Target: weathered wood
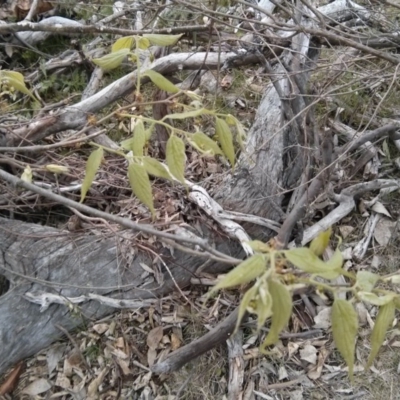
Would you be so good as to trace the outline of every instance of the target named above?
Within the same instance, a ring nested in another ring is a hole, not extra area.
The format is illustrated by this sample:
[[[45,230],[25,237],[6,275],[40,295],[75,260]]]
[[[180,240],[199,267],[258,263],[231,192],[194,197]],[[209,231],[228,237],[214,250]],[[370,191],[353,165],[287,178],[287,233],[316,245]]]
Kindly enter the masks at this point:
[[[119,237],[104,239],[94,236],[82,235],[43,226],[0,218],[0,271],[11,283],[10,290],[0,298],[0,374],[18,361],[39,351],[61,337],[63,333],[54,325],[59,325],[71,331],[88,319],[98,319],[110,313],[114,310],[95,301],[87,301],[76,308],[77,314],[63,305],[53,304],[42,314],[38,305],[30,302],[23,297],[27,293],[39,293],[43,291],[67,297],[77,297],[83,294],[95,293],[118,299],[139,299],[159,298],[170,293],[176,288],[168,272],[159,265],[163,278],[162,282],[147,282],[141,277],[144,271],[140,264],[152,265],[153,259],[150,253],[137,252],[132,262],[124,262],[124,254]],[[173,257],[167,250],[156,250],[168,265],[176,283],[181,287],[187,286],[199,266],[204,263],[204,259],[192,257],[175,249]],[[237,255],[240,250],[237,244],[220,243],[219,248],[223,251]],[[216,272],[225,270],[226,266],[210,262],[207,269]],[[136,248],[133,238],[128,244],[130,248]]]

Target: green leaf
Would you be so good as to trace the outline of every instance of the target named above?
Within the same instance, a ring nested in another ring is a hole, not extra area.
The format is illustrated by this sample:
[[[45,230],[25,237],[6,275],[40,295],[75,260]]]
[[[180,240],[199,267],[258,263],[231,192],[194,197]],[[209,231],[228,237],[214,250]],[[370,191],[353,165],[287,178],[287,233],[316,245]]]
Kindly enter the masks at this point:
[[[343,257],[341,252],[339,249],[340,242],[333,255],[328,261],[324,263],[326,268],[330,271],[334,271],[340,275],[343,271],[342,269],[343,263]],[[324,273],[326,274],[321,273],[318,275],[326,279],[331,279],[330,276],[331,276],[331,272]]]
[[[396,285],[400,284],[400,275],[394,275],[389,277],[384,279],[384,280]]]
[[[196,132],[188,136],[187,139],[193,147],[195,147],[201,153],[208,156],[223,155],[222,151],[216,142],[203,133],[199,132]]]
[[[165,179],[173,181],[173,178],[166,167],[162,163],[155,159],[147,156],[146,156],[142,158],[143,165],[147,172],[147,173],[156,177]]]
[[[216,133],[219,142],[225,155],[230,162],[233,168],[235,164],[235,154],[231,130],[225,120],[216,117]]]
[[[163,120],[168,119],[186,119],[196,117],[200,115],[207,114],[211,113],[206,109],[204,108],[199,108],[201,109],[192,110],[180,113],[169,114],[164,117]]]
[[[81,197],[80,201],[81,203],[85,200],[86,195],[92,184],[96,174],[101,164],[103,157],[104,152],[102,147],[99,147],[91,153],[87,161],[86,166],[86,170],[85,177],[82,184],[81,193]]]
[[[145,132],[145,134],[146,142],[150,141],[151,137],[153,133],[153,129],[155,124],[152,124]]]
[[[28,183],[32,183],[32,180],[33,176],[32,171],[30,165],[27,165],[24,170],[24,171],[21,176],[21,180],[22,180]]]
[[[337,348],[348,366],[351,380],[353,376],[354,358],[354,353],[358,328],[358,321],[357,314],[350,302],[340,299],[335,299],[332,308],[332,328],[333,338]]]
[[[34,96],[28,89],[25,84],[24,80],[24,76],[20,73],[15,71],[4,70],[0,70],[0,78],[3,84],[6,84],[11,87],[20,92],[30,96],[33,100],[37,101],[37,100]]]
[[[244,140],[245,140],[247,136],[244,128],[240,121],[236,118],[230,114],[229,113],[226,117],[226,121],[228,125],[231,125],[236,127],[237,135],[237,140],[240,147],[244,152],[245,149]]]
[[[275,344],[278,340],[281,332],[287,325],[292,314],[292,297],[287,287],[278,281],[270,279],[268,282],[269,292],[272,298],[272,320],[269,333],[262,345],[261,349],[264,350],[268,346]]]
[[[247,243],[254,251],[258,252],[267,253],[271,251],[271,247],[268,244],[258,240],[254,240],[252,241],[248,241]]]
[[[236,331],[239,327],[243,317],[244,316],[251,301],[256,297],[258,289],[258,285],[254,285],[249,289],[247,290],[243,297],[243,298],[240,303],[238,313],[238,317],[235,330]]]
[[[112,46],[112,53],[116,52],[123,49],[127,49],[131,50],[134,42],[134,37],[132,36],[127,36],[117,39],[116,41]]]
[[[308,248],[296,248],[284,252],[286,258],[294,265],[298,268],[308,273],[315,274],[322,277],[326,279],[334,279],[340,275],[342,271],[340,261],[342,256],[337,253],[339,250],[337,250],[331,260],[325,263],[321,260]]]
[[[144,50],[148,49],[149,48],[151,44],[149,39],[144,37],[139,37],[136,42],[137,46],[137,48]]]
[[[130,52],[130,50],[126,48],[124,48],[106,55],[100,58],[93,59],[92,61],[101,68],[106,71],[114,69],[120,66],[123,61]]]
[[[139,157],[143,156],[143,151],[145,144],[147,140],[147,133],[144,127],[143,122],[140,118],[136,123],[133,132],[133,136],[121,142],[121,147],[128,151],[132,151],[134,156],[138,156]]]
[[[331,227],[329,229],[321,233],[314,239],[312,241],[310,245],[310,250],[316,254],[317,256],[321,256],[325,250],[329,243],[330,238],[332,230]]]
[[[67,173],[69,172],[69,168],[67,167],[55,164],[47,164],[45,167],[45,169],[54,174],[62,174]]]
[[[366,369],[370,368],[373,362],[376,357],[383,342],[387,331],[391,326],[395,316],[395,311],[396,307],[393,301],[392,301],[380,307],[373,330],[371,336],[371,350],[366,367]]]
[[[357,273],[356,282],[356,286],[362,291],[368,292],[372,291],[373,288],[380,278],[379,275],[372,273],[368,271],[358,271]]]
[[[144,34],[143,37],[148,39],[151,43],[151,44],[161,46],[170,46],[176,44],[178,40],[182,37],[183,34],[175,35],[171,35],[151,34]]]
[[[172,175],[180,182],[184,184],[185,182],[185,175],[184,177],[186,158],[184,141],[180,138],[175,135],[171,135],[167,142],[166,149],[166,161],[169,169]]]
[[[152,82],[160,89],[167,92],[173,93],[177,93],[181,90],[177,87],[162,75],[155,71],[151,70],[146,70],[142,75],[144,78],[145,76],[149,77]]]
[[[253,280],[259,276],[266,271],[267,260],[265,256],[260,254],[256,254],[247,259],[241,263],[231,271],[213,288],[211,292],[215,292],[216,291],[224,288],[228,288],[239,285],[247,283]]]
[[[138,120],[134,128],[133,136],[132,149],[134,156],[138,156],[139,157],[143,156],[143,151],[146,141],[146,135],[144,127],[143,122],[142,120]]]
[[[149,178],[147,173],[144,167],[136,163],[131,163],[128,168],[128,176],[131,188],[136,197],[150,209],[153,219],[155,216],[155,212],[153,202],[153,198],[151,186]]]
[[[241,148],[242,151],[245,151],[245,146],[244,141],[245,141],[247,136],[244,128],[242,124],[236,118],[236,121],[237,139],[240,149]]]
[[[124,149],[128,151],[132,151],[133,143],[134,139],[135,138],[131,137],[127,139],[122,141],[120,144],[120,146]]]
[[[225,119],[228,125],[235,126],[236,124],[237,119],[233,116],[230,114],[228,114]]]
[[[357,292],[357,297],[361,300],[377,306],[382,306],[389,303],[393,301],[393,298],[397,295],[394,293],[390,293],[383,296],[377,296],[376,294],[369,292],[368,292],[361,291]]]

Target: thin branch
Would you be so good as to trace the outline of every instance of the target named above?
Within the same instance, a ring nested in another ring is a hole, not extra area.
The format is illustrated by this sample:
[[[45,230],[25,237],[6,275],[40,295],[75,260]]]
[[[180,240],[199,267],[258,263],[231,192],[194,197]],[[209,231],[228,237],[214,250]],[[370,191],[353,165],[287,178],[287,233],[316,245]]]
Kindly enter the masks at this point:
[[[202,32],[210,30],[208,25],[199,25],[187,26],[173,27],[158,29],[136,30],[125,29],[109,27],[100,24],[92,25],[67,25],[70,20],[63,18],[66,22],[65,26],[59,23],[52,25],[48,22],[52,22],[49,17],[46,24],[42,22],[37,23],[33,23],[26,21],[15,23],[0,25],[0,34],[7,34],[19,32],[45,32],[70,34],[73,33],[87,34],[94,33],[107,33],[127,36],[149,34],[182,34],[194,32]],[[55,18],[61,19],[59,16]]]
[[[151,369],[153,373],[161,374],[162,373],[170,373],[179,369],[184,365],[219,345],[223,343],[229,338],[233,331],[238,317],[238,307],[224,320],[218,324],[210,331],[200,338],[179,349],[174,352],[164,360],[154,365]]]
[[[159,231],[147,224],[141,224],[135,223],[128,219],[119,217],[87,206],[49,191],[41,188],[31,183],[26,182],[0,169],[0,178],[1,178],[15,186],[24,188],[51,200],[55,201],[68,207],[74,208],[84,213],[100,218],[104,218],[105,220],[114,222],[126,228],[156,236],[160,238],[164,238],[176,241],[199,246],[209,253],[217,256],[223,259],[225,258],[223,253],[219,252],[210,246],[205,239],[196,238],[196,239],[185,236],[176,235],[165,232]],[[230,256],[228,261],[229,265],[233,260]]]

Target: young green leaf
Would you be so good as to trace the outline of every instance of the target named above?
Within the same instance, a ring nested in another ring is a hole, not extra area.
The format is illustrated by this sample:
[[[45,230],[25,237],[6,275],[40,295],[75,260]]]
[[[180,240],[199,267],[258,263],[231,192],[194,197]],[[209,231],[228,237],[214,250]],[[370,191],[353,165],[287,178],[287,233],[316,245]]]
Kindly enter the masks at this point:
[[[69,168],[67,167],[55,164],[47,164],[45,167],[45,169],[52,173],[57,174],[62,174],[67,173],[69,172]]]
[[[294,265],[298,268],[304,271],[309,273],[318,275],[327,279],[334,279],[341,274],[341,263],[340,265],[341,253],[340,255],[335,252],[334,258],[332,262],[325,263],[321,260],[308,248],[296,248],[285,251],[285,257]]]
[[[147,156],[146,156],[142,158],[143,165],[147,172],[147,173],[156,177],[165,179],[173,181],[173,178],[166,167],[162,163],[155,159]]]
[[[11,87],[12,87],[16,90],[20,91],[20,92],[30,96],[33,100],[37,101],[37,100],[34,96],[27,88],[25,84],[23,75],[20,73],[15,71],[1,70],[0,71],[0,78],[1,82],[6,84]]]
[[[114,69],[120,66],[123,61],[130,52],[130,49],[124,48],[106,55],[100,58],[93,59],[92,61],[101,68],[106,71]]]
[[[245,150],[245,146],[244,141],[245,141],[247,136],[244,128],[240,121],[239,121],[236,119],[237,143],[238,141],[239,146],[243,152]]]
[[[86,170],[85,177],[82,184],[81,193],[81,197],[80,201],[81,203],[85,200],[86,195],[92,184],[96,174],[101,164],[103,157],[103,148],[99,147],[91,153],[87,161],[86,166]]]
[[[116,41],[112,46],[112,53],[116,52],[122,49],[127,49],[131,50],[134,42],[134,37],[132,36],[127,36],[117,39]]]
[[[329,243],[330,238],[332,230],[331,227],[329,229],[321,233],[314,239],[312,241],[310,245],[310,250],[316,254],[317,256],[321,256],[325,250]]]
[[[361,291],[370,292],[371,292],[375,285],[378,281],[380,279],[379,275],[373,273],[368,271],[358,271],[357,274],[356,281],[356,285]]]
[[[390,302],[392,302],[394,297],[396,296],[395,293],[389,293],[383,296],[377,296],[376,294],[369,292],[360,291],[358,292],[357,293],[357,297],[361,300],[377,306],[382,306],[387,304]]]
[[[256,254],[247,259],[241,263],[237,266],[231,271],[212,289],[211,293],[224,288],[228,288],[239,285],[247,283],[253,280],[262,274],[266,269],[267,262],[265,256],[260,254]]]
[[[21,176],[21,180],[22,180],[28,183],[32,183],[32,179],[33,177],[31,167],[28,165],[27,165],[24,170],[24,171]]]
[[[251,301],[255,299],[258,289],[258,288],[256,284],[251,287],[251,288],[247,290],[243,297],[243,298],[240,303],[238,313],[238,317],[235,330],[236,331],[239,327],[243,317],[244,316]]]
[[[146,131],[145,129],[145,134],[146,142],[150,141],[151,137],[153,133],[154,125],[156,124],[152,124]]]
[[[233,115],[229,114],[228,114],[225,119],[225,121],[226,121],[228,125],[234,126],[236,125],[236,121],[237,121],[235,117]]]
[[[326,262],[324,263],[326,268],[328,269],[328,272],[324,274],[320,272],[319,276],[324,277],[322,278],[330,279],[331,273],[330,271],[334,271],[338,273],[339,275],[342,271],[343,261],[343,256],[340,250],[338,244],[338,246],[335,251],[331,258]]]
[[[182,37],[183,34],[176,35],[172,35],[152,34],[144,34],[143,37],[148,39],[151,43],[152,45],[165,46],[170,46],[176,44],[178,40]]]
[[[153,218],[155,217],[155,212],[153,202],[153,198],[151,186],[149,178],[147,173],[144,167],[136,163],[131,163],[128,168],[128,176],[131,187],[133,192],[139,200],[143,202],[150,210]]]
[[[128,151],[132,151],[133,145],[134,137],[131,137],[127,139],[122,141],[120,144],[120,146],[124,149]]]
[[[187,137],[188,141],[197,149],[203,154],[210,156],[219,155],[223,155],[221,150],[217,143],[202,132],[195,132]]]
[[[332,328],[333,338],[337,348],[344,359],[349,369],[349,375],[351,379],[353,378],[354,355],[358,325],[358,321],[357,314],[350,302],[336,298],[332,307]]]
[[[184,173],[186,160],[185,147],[184,143],[181,138],[180,138],[175,135],[171,135],[167,142],[166,149],[166,161],[169,169],[172,175],[180,182],[184,184],[185,180]]]
[[[184,119],[193,118],[204,114],[208,114],[210,112],[204,108],[199,108],[201,109],[192,110],[180,113],[169,114],[164,117],[163,120],[168,119]]]
[[[147,70],[142,74],[143,78],[145,76],[149,77],[152,82],[160,89],[167,92],[172,93],[177,93],[181,90],[177,87],[162,75],[159,73],[155,71],[151,70]]]
[[[268,282],[269,291],[272,298],[272,320],[269,333],[262,345],[261,349],[264,350],[268,346],[275,344],[279,340],[279,335],[289,322],[292,312],[292,297],[286,286],[276,280],[270,279]]]
[[[392,301],[380,307],[373,330],[371,336],[371,352],[369,356],[367,364],[366,369],[370,368],[384,340],[387,331],[391,326],[395,316],[395,311],[396,307],[393,301]]]
[[[271,251],[271,247],[268,244],[258,240],[254,240],[252,241],[248,241],[247,243],[254,251],[258,252],[267,253]]]
[[[137,44],[137,48],[144,50],[148,49],[149,48],[151,44],[149,39],[144,37],[139,37],[136,42]]]
[[[142,120],[138,120],[134,128],[133,136],[132,149],[134,156],[138,156],[139,157],[143,156],[143,150],[145,145],[146,139],[146,135],[144,126]]]
[[[219,142],[225,155],[234,168],[235,162],[235,154],[231,130],[225,120],[216,117],[216,133]]]
[[[240,121],[232,115],[228,114],[226,117],[226,121],[228,125],[236,126],[236,130],[237,134],[236,138],[240,147],[244,152],[245,149],[244,142],[247,136],[244,128]]]

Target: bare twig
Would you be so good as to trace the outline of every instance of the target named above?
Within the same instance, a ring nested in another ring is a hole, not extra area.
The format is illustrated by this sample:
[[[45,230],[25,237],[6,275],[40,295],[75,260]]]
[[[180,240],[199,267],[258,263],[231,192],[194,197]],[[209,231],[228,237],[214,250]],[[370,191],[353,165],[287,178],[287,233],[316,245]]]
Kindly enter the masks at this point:
[[[105,219],[116,223],[124,227],[132,230],[146,233],[160,237],[184,243],[193,244],[199,246],[211,254],[224,258],[224,255],[213,248],[208,244],[206,240],[198,238],[193,238],[176,235],[165,232],[159,231],[146,224],[137,224],[126,218],[122,218],[87,206],[51,192],[47,190],[40,188],[36,185],[24,181],[0,169],[0,177],[6,181],[12,184],[16,187],[22,187],[33,192],[64,205],[68,207],[74,208],[82,212],[96,217]],[[233,259],[229,257],[231,261]]]

